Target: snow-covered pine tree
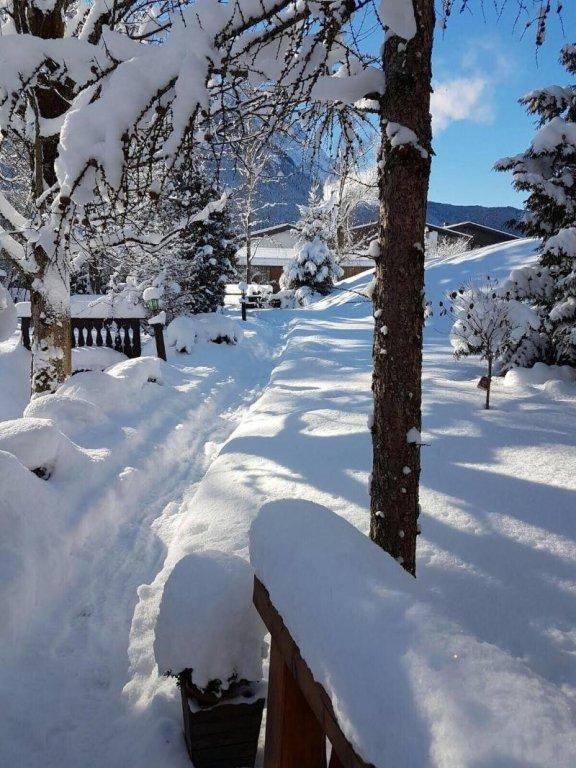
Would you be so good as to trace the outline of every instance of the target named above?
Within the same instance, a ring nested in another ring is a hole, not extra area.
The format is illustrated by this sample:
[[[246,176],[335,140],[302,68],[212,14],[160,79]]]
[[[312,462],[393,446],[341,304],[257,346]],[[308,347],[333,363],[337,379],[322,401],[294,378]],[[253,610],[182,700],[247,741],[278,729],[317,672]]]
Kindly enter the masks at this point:
[[[526,236],[542,238],[538,264],[515,270],[504,287],[516,298],[527,302],[536,308],[542,320],[540,329],[531,331],[511,350],[507,364],[529,366],[538,361],[576,365],[576,84],[564,86],[552,86],[532,91],[521,100],[528,112],[538,117],[538,130],[528,149],[517,156],[500,160],[495,167],[499,170],[512,171],[514,188],[528,194],[526,202],[527,214],[521,226]],[[572,44],[562,48],[560,60],[571,75],[576,75],[576,45]]]
[[[169,319],[179,315],[215,311],[224,304],[225,285],[236,277],[235,249],[229,216],[225,206],[218,206],[200,221],[193,221],[195,215],[220,199],[220,194],[203,170],[194,167],[193,163],[187,162],[174,179],[159,214],[161,222],[172,228],[177,221],[186,222],[180,236],[167,246],[162,255],[162,267],[164,275],[164,290],[163,303]]]
[[[299,291],[299,298],[303,298],[305,294],[319,293],[328,294],[335,281],[342,277],[343,271],[336,260],[330,244],[334,239],[335,231],[334,207],[332,199],[326,200],[320,199],[318,187],[314,185],[310,191],[308,205],[299,206],[300,218],[295,227],[300,235],[293,259],[286,265],[280,280],[281,288]]]

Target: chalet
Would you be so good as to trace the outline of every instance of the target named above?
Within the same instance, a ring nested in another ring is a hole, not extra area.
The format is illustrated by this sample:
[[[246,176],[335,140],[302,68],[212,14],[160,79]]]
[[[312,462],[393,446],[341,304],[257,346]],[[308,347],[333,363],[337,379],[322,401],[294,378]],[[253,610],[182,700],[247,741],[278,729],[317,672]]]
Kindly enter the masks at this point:
[[[294,255],[294,248],[297,244],[298,234],[294,228],[293,224],[282,224],[254,232],[252,243],[252,279],[257,282],[271,284],[277,292],[279,285],[279,280],[284,268],[292,259]],[[344,271],[344,277],[350,277],[373,267],[374,261],[362,253],[348,255],[341,265]],[[241,247],[236,254],[237,261],[241,274],[246,264],[246,247]]]
[[[279,285],[279,280],[284,268],[293,257],[298,238],[298,234],[292,223],[284,223],[253,232],[251,265],[252,279],[256,282],[271,284],[277,292]],[[351,228],[353,243],[351,250],[341,264],[346,279],[375,266],[373,260],[367,256],[368,243],[377,236],[377,222],[371,222]],[[472,236],[465,233],[457,232],[445,227],[428,224],[426,235],[428,241],[434,245],[441,241],[454,242],[461,242],[463,250],[470,248]],[[242,274],[246,264],[246,247],[241,247],[236,254],[239,269]]]
[[[445,225],[444,230],[448,230],[466,236],[470,238],[470,248],[479,248],[519,239],[519,236],[475,222],[470,221],[460,222],[460,223]]]

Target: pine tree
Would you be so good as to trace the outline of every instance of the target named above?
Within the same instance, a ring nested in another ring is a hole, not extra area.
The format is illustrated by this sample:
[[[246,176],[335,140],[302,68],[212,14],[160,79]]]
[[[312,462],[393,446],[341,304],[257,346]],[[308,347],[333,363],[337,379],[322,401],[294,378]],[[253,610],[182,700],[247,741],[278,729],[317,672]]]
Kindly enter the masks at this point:
[[[205,220],[191,221],[198,212],[220,197],[218,191],[202,171],[195,168],[188,162],[172,184],[160,213],[161,218],[169,227],[178,221],[191,222],[185,225],[180,237],[167,248],[163,260],[164,284],[164,304],[169,320],[178,315],[215,311],[224,304],[225,284],[236,277],[235,256],[229,215],[225,208],[213,211]]]
[[[537,265],[514,270],[505,287],[515,298],[526,301],[536,308],[541,318],[541,328],[527,333],[511,351],[507,364],[528,366],[537,361],[576,365],[576,84],[565,86],[552,86],[530,92],[521,100],[528,112],[538,117],[538,130],[528,149],[519,155],[499,161],[496,169],[513,172],[513,184],[517,190],[529,193],[526,202],[527,214],[521,226],[526,236],[542,238]],[[562,48],[560,60],[571,75],[576,75],[576,44]]]
[[[330,245],[334,238],[334,225],[333,202],[320,199],[317,185],[310,190],[308,205],[299,206],[300,218],[295,228],[299,233],[299,242],[293,259],[285,268],[279,283],[283,289],[293,289],[299,291],[299,299],[308,294],[315,293],[328,294],[335,281],[342,277],[343,271],[336,261]]]

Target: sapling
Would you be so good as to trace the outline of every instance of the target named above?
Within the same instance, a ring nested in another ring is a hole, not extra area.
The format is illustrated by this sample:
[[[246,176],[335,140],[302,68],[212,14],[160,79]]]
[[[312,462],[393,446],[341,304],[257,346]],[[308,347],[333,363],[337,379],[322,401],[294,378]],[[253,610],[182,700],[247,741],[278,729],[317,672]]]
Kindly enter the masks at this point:
[[[449,308],[441,301],[441,314],[451,312],[456,319],[450,333],[450,339],[456,358],[471,355],[476,355],[487,361],[486,391],[485,408],[489,409],[494,362],[503,354],[508,347],[517,327],[508,297],[498,291],[497,282],[489,277],[482,283],[471,282],[449,293]]]

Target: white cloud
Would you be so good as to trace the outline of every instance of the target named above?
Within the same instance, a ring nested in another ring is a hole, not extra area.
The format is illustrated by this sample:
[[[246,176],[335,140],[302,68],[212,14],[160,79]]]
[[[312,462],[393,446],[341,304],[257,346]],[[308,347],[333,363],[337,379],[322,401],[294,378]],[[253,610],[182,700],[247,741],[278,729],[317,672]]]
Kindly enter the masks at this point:
[[[489,78],[479,76],[457,78],[435,83],[431,99],[431,107],[433,131],[435,135],[444,130],[453,122],[467,120],[477,123],[488,123],[494,119],[494,112],[492,104],[491,85]]]

